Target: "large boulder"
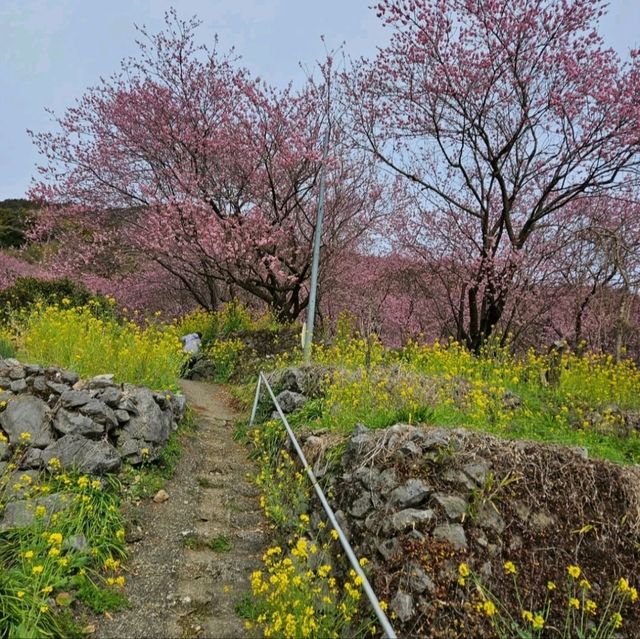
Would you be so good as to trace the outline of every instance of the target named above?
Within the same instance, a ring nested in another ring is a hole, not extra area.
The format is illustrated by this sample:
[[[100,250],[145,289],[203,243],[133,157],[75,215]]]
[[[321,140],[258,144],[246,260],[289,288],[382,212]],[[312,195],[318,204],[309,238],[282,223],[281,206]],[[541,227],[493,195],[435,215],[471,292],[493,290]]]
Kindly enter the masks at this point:
[[[127,385],[125,394],[132,400],[136,407],[137,415],[133,415],[129,421],[121,427],[132,438],[155,444],[164,444],[167,440],[172,431],[173,415],[170,409],[163,411],[157,402],[153,392],[146,388]]]
[[[10,443],[16,444],[21,442],[21,433],[29,433],[28,442],[30,446],[38,448],[45,448],[55,440],[50,425],[50,417],[49,406],[41,399],[28,395],[24,395],[11,400],[0,416],[0,425],[9,436]]]
[[[65,435],[43,450],[42,460],[47,465],[52,458],[57,458],[63,467],[68,468],[73,467],[80,471],[97,475],[117,471],[121,464],[121,460],[115,448],[106,440],[94,441],[75,433]]]
[[[105,432],[105,425],[97,422],[87,416],[71,412],[61,407],[57,412],[53,424],[54,429],[63,434],[75,434],[94,439],[101,437]]]

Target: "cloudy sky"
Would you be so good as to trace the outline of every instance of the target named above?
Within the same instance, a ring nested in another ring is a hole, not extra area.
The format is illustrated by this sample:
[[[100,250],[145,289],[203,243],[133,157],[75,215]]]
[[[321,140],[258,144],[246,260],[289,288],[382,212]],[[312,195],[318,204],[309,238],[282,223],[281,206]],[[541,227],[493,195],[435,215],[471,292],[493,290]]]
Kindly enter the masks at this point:
[[[113,0],[107,3],[103,0],[0,0],[0,199],[23,196],[29,185],[38,158],[25,129],[46,130],[51,126],[45,107],[60,113],[101,77],[117,71],[121,58],[135,54],[135,24],[146,25],[152,33],[162,29],[164,12],[173,5],[181,17],[196,15],[203,21],[199,34],[199,41],[210,43],[217,32],[222,51],[234,47],[248,69],[272,82],[280,84],[301,78],[300,61],[310,67],[326,50],[320,38],[324,35],[329,49],[346,42],[346,51],[353,56],[374,54],[376,47],[384,42],[386,35],[369,6],[372,0]],[[640,44],[640,0],[611,0],[609,13],[600,25],[606,41],[623,55],[631,48]]]

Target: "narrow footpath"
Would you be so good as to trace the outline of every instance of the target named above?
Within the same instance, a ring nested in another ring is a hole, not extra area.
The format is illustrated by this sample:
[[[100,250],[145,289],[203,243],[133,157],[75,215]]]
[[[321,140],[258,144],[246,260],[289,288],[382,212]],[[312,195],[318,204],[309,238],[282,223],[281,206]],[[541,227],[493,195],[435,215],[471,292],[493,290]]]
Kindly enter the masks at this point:
[[[248,636],[237,610],[249,590],[250,573],[260,566],[260,558],[268,543],[266,523],[259,507],[258,491],[247,476],[255,470],[244,447],[233,440],[233,422],[237,417],[222,386],[184,380],[181,386],[195,415],[198,429],[192,437],[184,438],[183,453],[174,477],[164,486],[169,499],[160,504],[148,500],[127,506],[131,540],[140,538],[130,545],[126,593],[132,608],[99,618],[95,636],[101,639],[123,638],[184,639],[195,637],[222,639]]]

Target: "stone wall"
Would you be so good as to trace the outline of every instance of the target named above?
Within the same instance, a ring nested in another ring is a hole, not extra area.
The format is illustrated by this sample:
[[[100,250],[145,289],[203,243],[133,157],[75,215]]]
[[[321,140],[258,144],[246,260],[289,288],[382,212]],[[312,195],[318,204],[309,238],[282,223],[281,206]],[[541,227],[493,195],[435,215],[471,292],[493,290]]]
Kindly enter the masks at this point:
[[[82,380],[77,373],[55,367],[44,368],[37,365],[23,364],[13,359],[0,360],[0,432],[7,441],[0,442],[0,474],[16,449],[20,447],[22,452],[16,461],[20,469],[43,469],[55,457],[65,469],[74,469],[93,474],[116,472],[124,461],[133,464],[156,460],[184,413],[186,405],[184,396],[168,391],[159,393],[143,387],[113,382],[113,375],[102,375]]]

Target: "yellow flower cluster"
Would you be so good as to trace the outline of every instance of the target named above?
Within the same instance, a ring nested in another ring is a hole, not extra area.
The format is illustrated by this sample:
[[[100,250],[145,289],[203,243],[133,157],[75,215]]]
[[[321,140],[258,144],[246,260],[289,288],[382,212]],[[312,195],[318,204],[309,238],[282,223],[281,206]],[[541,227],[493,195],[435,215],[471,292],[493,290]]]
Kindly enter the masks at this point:
[[[120,323],[113,317],[97,317],[91,305],[79,307],[53,305],[49,306],[38,305],[23,319],[18,353],[25,360],[47,364],[51,363],[75,370],[83,376],[91,376],[110,371],[121,381],[148,385],[155,389],[174,388],[186,356],[183,351],[177,326],[156,321],[143,325],[127,320]]]
[[[566,567],[567,578],[566,599],[552,599],[558,586],[552,581],[548,581],[543,605],[539,611],[521,608],[519,615],[525,627],[518,626],[518,636],[538,636],[547,625],[550,616],[555,612],[561,619],[564,630],[563,637],[584,636],[591,635],[594,628],[598,637],[611,639],[624,622],[621,612],[626,602],[635,603],[638,599],[638,592],[625,577],[619,578],[601,610],[597,602],[585,595],[593,589],[591,583],[584,577],[581,567],[572,563]],[[514,629],[515,618],[504,603],[495,598],[484,586],[479,578],[465,562],[458,565],[457,583],[463,587],[470,578],[475,588],[472,596],[476,598],[475,609],[477,613],[489,619],[500,637]],[[514,576],[515,600],[522,601],[517,581],[518,569],[512,561],[506,561],[503,566],[505,574]]]
[[[262,612],[255,621],[266,637],[284,637],[290,639],[302,637],[341,637],[350,625],[355,622],[355,617],[362,594],[362,580],[353,568],[340,589],[330,564],[314,560],[318,567],[313,569],[309,558],[327,550],[327,545],[320,547],[302,536],[293,543],[289,553],[285,554],[280,546],[275,546],[267,550],[263,557],[265,570],[252,572],[251,585],[253,594],[259,601]]]

